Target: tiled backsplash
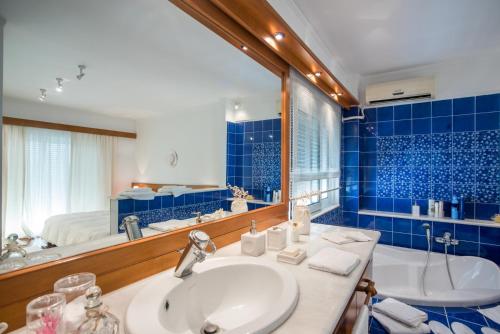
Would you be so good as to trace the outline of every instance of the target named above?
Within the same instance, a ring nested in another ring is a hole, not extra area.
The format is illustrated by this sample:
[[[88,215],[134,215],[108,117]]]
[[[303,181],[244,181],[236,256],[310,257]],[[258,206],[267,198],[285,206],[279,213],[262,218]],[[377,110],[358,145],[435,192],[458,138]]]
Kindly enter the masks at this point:
[[[499,213],[500,203],[500,94],[480,96],[365,109],[366,120],[345,123],[343,141],[344,147],[345,183],[359,183],[359,209],[410,213],[413,200],[420,204],[422,212],[427,212],[427,202],[429,198],[450,202],[453,194],[465,196],[466,204],[465,210],[467,218],[488,219],[495,213]],[[346,203],[350,211],[356,211],[355,204]],[[343,112],[350,114],[359,112],[355,109]]]
[[[171,195],[161,195],[157,196],[152,200],[144,200],[122,199],[118,200],[118,227],[123,218],[132,214],[138,216],[140,220],[140,226],[144,228],[151,223],[166,221],[170,219],[185,219],[195,217],[194,212],[200,212],[204,214],[212,213],[222,207],[225,211],[230,211],[231,201],[226,199],[232,196],[229,190],[218,190],[214,191],[199,192],[186,194],[175,197]],[[264,204],[247,203],[250,211],[265,206]]]
[[[413,200],[420,204],[422,214],[426,214],[428,198],[450,202],[452,195],[464,195],[466,202],[465,212],[468,218],[488,219],[494,214],[500,212],[500,94],[478,96],[365,109],[366,120],[343,122],[342,135],[342,190],[341,195],[342,219],[335,221],[342,225],[379,230],[382,234],[381,243],[410,248],[423,249],[427,247],[422,225],[425,221],[358,214],[360,209],[393,212],[410,213]],[[498,264],[500,260],[500,228],[437,222],[431,222],[433,236],[442,236],[445,230],[450,232],[460,241],[459,245],[452,247],[451,252],[458,255],[471,255],[489,258]],[[342,110],[345,117],[359,115],[359,109]],[[433,243],[433,251],[443,251],[439,244]],[[449,204],[444,208],[449,217]],[[318,217],[318,221],[330,220]]]
[[[267,120],[240,122],[237,123],[227,122],[227,183],[244,188],[257,199],[263,199],[263,192],[268,185],[273,190],[277,190],[281,189],[281,118]]]

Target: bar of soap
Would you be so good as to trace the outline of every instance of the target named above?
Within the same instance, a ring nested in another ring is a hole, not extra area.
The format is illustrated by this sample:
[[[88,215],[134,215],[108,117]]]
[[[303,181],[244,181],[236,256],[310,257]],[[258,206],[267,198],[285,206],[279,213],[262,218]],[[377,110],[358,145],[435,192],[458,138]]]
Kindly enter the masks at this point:
[[[284,255],[290,257],[296,257],[298,256],[300,252],[300,248],[292,246],[288,246],[279,253],[282,255]]]

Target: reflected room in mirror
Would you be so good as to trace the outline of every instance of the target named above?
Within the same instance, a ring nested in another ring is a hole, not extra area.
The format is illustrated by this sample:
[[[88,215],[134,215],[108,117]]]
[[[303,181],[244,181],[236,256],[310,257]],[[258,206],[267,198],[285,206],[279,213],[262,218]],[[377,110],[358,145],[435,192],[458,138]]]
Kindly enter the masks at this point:
[[[3,92],[2,249],[0,273],[89,251],[230,216],[281,202],[281,79],[247,56],[245,50],[234,47],[167,1],[153,0],[102,1],[56,0],[0,1],[0,14],[5,20],[3,44]]]

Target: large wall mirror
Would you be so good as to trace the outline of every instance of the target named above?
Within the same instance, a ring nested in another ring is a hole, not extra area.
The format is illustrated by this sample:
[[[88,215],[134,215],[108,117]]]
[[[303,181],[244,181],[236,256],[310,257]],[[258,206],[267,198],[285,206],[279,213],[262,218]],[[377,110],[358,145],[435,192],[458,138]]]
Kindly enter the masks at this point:
[[[3,244],[0,273],[6,272],[126,242],[133,239],[169,232],[276,204],[281,202],[281,79],[248,56],[243,48],[235,48],[168,1],[156,0],[90,0],[0,1],[0,14],[5,20],[3,43],[3,107],[2,234]]]

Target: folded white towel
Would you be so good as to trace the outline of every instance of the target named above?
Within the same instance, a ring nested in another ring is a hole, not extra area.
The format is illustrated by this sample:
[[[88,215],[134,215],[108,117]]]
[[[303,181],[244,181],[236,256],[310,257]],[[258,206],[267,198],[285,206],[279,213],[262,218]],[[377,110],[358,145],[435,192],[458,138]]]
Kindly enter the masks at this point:
[[[340,244],[345,244],[355,242],[353,239],[345,237],[343,234],[338,231],[334,230],[330,231],[322,232],[321,237],[324,239],[337,244],[342,245]]]
[[[189,226],[195,225],[196,223],[192,221],[188,220],[179,220],[174,219],[163,222],[155,223],[148,224],[148,227],[152,229],[164,232],[167,232],[182,228]]]
[[[475,332],[468,326],[462,323],[458,322],[453,322],[452,324],[451,322],[451,327],[454,333],[457,334],[475,334]]]
[[[309,259],[308,266],[313,269],[329,272],[336,274],[345,276],[350,274],[355,267],[360,263],[360,257],[356,254],[351,253],[336,249],[337,248],[328,247],[323,249]]]
[[[434,320],[429,322],[429,326],[433,334],[453,334],[453,332],[445,325],[440,322]]]
[[[392,298],[387,298],[380,302],[373,305],[373,310],[383,314],[408,326],[413,327],[417,327],[423,322],[427,321],[427,314],[424,312],[418,309]]]
[[[363,242],[372,241],[373,239],[365,234],[359,231],[346,231],[342,233],[344,234],[344,236],[358,242]]]
[[[425,334],[430,333],[430,329],[428,325],[422,323],[417,327],[410,327],[403,324],[385,315],[380,313],[373,310],[372,315],[384,328],[389,334]]]
[[[155,193],[151,191],[150,193],[144,192],[123,192],[119,194],[119,196],[136,200],[151,200],[155,198]]]
[[[500,305],[498,305],[496,306],[491,308],[483,309],[479,309],[479,312],[488,318],[494,321],[498,324],[500,324]]]
[[[482,327],[481,330],[482,333],[485,334],[499,334],[500,332],[499,332],[494,329],[487,327]]]
[[[170,194],[174,196],[175,197],[177,197],[184,194],[189,193],[192,191],[192,188],[190,188],[186,186],[164,186],[158,189],[158,193],[166,194]]]

